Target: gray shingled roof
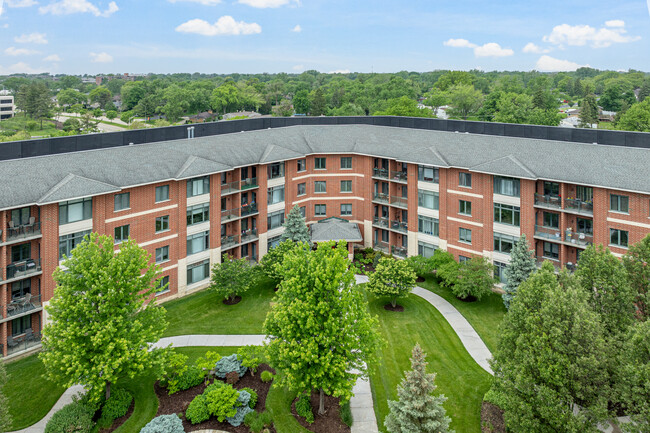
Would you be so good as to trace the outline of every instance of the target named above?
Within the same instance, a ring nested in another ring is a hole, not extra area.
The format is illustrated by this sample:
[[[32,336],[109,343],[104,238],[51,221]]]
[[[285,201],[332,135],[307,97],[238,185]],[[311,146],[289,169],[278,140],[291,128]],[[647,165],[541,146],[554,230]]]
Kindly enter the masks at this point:
[[[329,218],[310,225],[311,241],[315,243],[320,242],[344,240],[348,242],[361,242],[363,239],[359,228],[357,224],[338,218]]]
[[[117,191],[124,188],[174,179],[182,179],[229,170],[236,167],[291,159],[310,154],[352,153],[391,158],[406,162],[468,169],[498,175],[534,179],[541,179],[646,193],[650,193],[650,149],[510,137],[366,125],[315,125],[287,127],[152,143],[5,161],[0,161],[0,210],[31,204],[42,204]]]

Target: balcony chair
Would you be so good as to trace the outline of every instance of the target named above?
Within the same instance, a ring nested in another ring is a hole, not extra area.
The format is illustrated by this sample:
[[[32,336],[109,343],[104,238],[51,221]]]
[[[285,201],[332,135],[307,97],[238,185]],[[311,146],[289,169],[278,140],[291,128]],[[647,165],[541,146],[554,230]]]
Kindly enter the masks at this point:
[[[19,343],[14,340],[13,337],[14,336],[7,336],[7,345],[9,349],[10,349],[19,345]]]
[[[27,328],[25,331],[25,338],[24,336],[25,341],[30,341],[34,340],[34,334],[32,328]]]

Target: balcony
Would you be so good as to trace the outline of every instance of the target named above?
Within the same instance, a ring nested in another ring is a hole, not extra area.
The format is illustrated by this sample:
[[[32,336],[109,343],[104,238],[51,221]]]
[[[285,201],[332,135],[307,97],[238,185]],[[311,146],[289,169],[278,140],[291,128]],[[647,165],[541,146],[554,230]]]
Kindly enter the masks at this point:
[[[390,178],[389,177],[389,171],[388,169],[378,168],[373,168],[373,172],[372,177],[386,179]]]
[[[222,223],[240,218],[240,210],[238,207],[237,209],[225,210],[221,212],[221,219]]]
[[[9,357],[20,352],[23,352],[31,348],[35,347],[40,346],[41,342],[41,337],[40,333],[34,333],[31,329],[27,328],[26,333],[20,336],[7,336],[6,346],[7,348],[7,357]],[[3,353],[0,349],[0,355]]]
[[[258,213],[258,207],[256,203],[250,203],[252,204],[247,204],[242,206],[241,211],[241,215],[242,217],[246,217]]]
[[[593,202],[584,202],[580,200],[574,199],[565,199],[565,211],[575,212],[580,214],[591,215],[593,216]]]
[[[234,182],[224,183],[221,184],[221,195],[223,196],[239,192],[240,190],[240,184],[239,180]]]
[[[41,298],[41,294],[33,295],[28,292],[25,296],[13,299],[7,306],[0,306],[0,321],[4,320],[8,320],[34,312],[40,311],[42,309]]]
[[[241,190],[246,190],[256,188],[259,186],[258,183],[258,178],[254,177],[256,178],[247,178],[241,181]]]
[[[376,241],[374,244],[373,248],[378,251],[385,252],[383,253],[389,254],[390,252],[390,247],[388,243],[386,242],[380,241]]]
[[[41,235],[41,222],[35,222],[19,226],[15,227],[8,227],[6,233],[6,242],[18,242],[23,240],[32,238],[37,237]],[[1,236],[0,238],[0,244],[1,242]]]
[[[258,233],[257,229],[249,229],[244,231],[243,231],[241,235],[241,243],[245,243],[257,240],[258,238]]]
[[[395,220],[392,220],[390,224],[390,229],[396,231],[403,233],[407,233],[408,229],[408,224],[404,222]]]
[[[552,263],[556,270],[557,271],[559,271],[561,267],[561,264],[558,258],[549,257],[541,256],[536,256],[537,266],[540,269],[544,261],[548,261]]]
[[[393,181],[402,183],[406,183],[408,182],[408,178],[407,171],[391,171],[390,174],[390,180]]]
[[[29,259],[19,262],[14,263],[6,267],[6,277],[7,282],[10,280],[14,280],[25,278],[38,273],[42,272],[41,263],[41,258],[37,259]]]
[[[388,194],[380,193],[374,193],[373,197],[373,201],[385,204],[389,204],[390,200],[390,196]]]
[[[225,236],[221,236],[221,250],[224,251],[228,249],[230,249],[240,244],[240,236],[238,235],[229,235]]]
[[[399,207],[406,209],[408,208],[408,198],[406,197],[391,196],[390,204],[394,206]]]
[[[406,258],[408,254],[408,251],[407,247],[403,247],[393,246],[391,248],[391,252],[394,256],[402,258]]]
[[[561,209],[562,205],[562,201],[561,197],[553,195],[546,195],[535,193],[535,203],[534,201],[535,206],[543,207],[553,209]]]
[[[573,245],[582,247],[586,247],[593,244],[593,233],[581,233],[575,232],[571,230],[566,230],[564,234],[564,241]]]
[[[561,242],[562,240],[560,230],[557,228],[547,227],[535,225],[535,237],[538,237],[554,241]]]
[[[388,228],[389,226],[389,222],[388,218],[373,217],[373,225],[376,226],[384,228]]]

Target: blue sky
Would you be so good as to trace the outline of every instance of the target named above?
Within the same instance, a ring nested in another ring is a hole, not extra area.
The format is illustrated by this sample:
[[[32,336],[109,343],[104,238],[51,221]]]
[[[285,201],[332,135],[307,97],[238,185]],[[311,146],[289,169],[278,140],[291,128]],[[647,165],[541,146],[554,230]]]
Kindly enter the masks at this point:
[[[401,1],[373,0],[0,0],[0,74],[19,72],[83,73],[118,72],[145,73],[197,72],[218,73],[300,72],[304,70],[377,72],[426,71],[437,69],[530,70],[570,70],[582,65],[617,70],[637,69],[650,71],[650,0],[547,0],[542,2],[493,0],[435,0]]]

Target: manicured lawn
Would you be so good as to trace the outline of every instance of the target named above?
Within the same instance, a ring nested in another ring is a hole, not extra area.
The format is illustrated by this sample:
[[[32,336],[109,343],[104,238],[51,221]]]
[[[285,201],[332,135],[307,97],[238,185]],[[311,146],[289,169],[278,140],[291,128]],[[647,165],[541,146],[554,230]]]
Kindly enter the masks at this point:
[[[480,413],[482,400],[490,385],[490,375],[474,362],[453,330],[440,313],[424,299],[411,295],[406,299],[398,302],[406,308],[400,313],[386,311],[383,307],[389,299],[380,299],[368,294],[369,308],[372,315],[378,316],[381,332],[388,344],[379,354],[379,361],[370,367],[370,375],[375,411],[380,430],[384,431],[383,422],[388,412],[387,400],[397,398],[396,388],[403,377],[403,372],[410,369],[410,355],[414,345],[418,342],[427,354],[428,371],[436,373],[437,393],[445,394],[448,399],[444,406],[452,421],[451,427],[457,432],[470,433],[480,433]]]
[[[473,302],[465,302],[460,300],[454,296],[450,289],[441,287],[434,276],[428,276],[425,282],[418,283],[419,286],[435,293],[442,297],[449,302],[467,319],[477,332],[492,353],[496,350],[498,342],[498,328],[507,310],[506,310],[500,295],[495,293],[491,293],[479,301]]]
[[[270,308],[270,303],[274,296],[273,283],[265,278],[241,296],[243,301],[235,305],[225,305],[215,292],[209,290],[205,290],[190,296],[163,304],[167,312],[168,326],[164,336],[171,336],[193,334],[261,334],[263,323]]]
[[[3,391],[8,400],[9,410],[13,420],[10,430],[15,430],[27,427],[37,422],[45,416],[63,393],[64,389],[43,378],[44,367],[37,355],[32,355],[26,358],[6,364],[6,368],[9,379]]]
[[[291,405],[295,397],[295,394],[284,388],[280,388],[273,385],[268,393],[266,403],[267,410],[272,414],[276,431],[284,433],[308,433],[310,432],[301,426],[291,413]]]

